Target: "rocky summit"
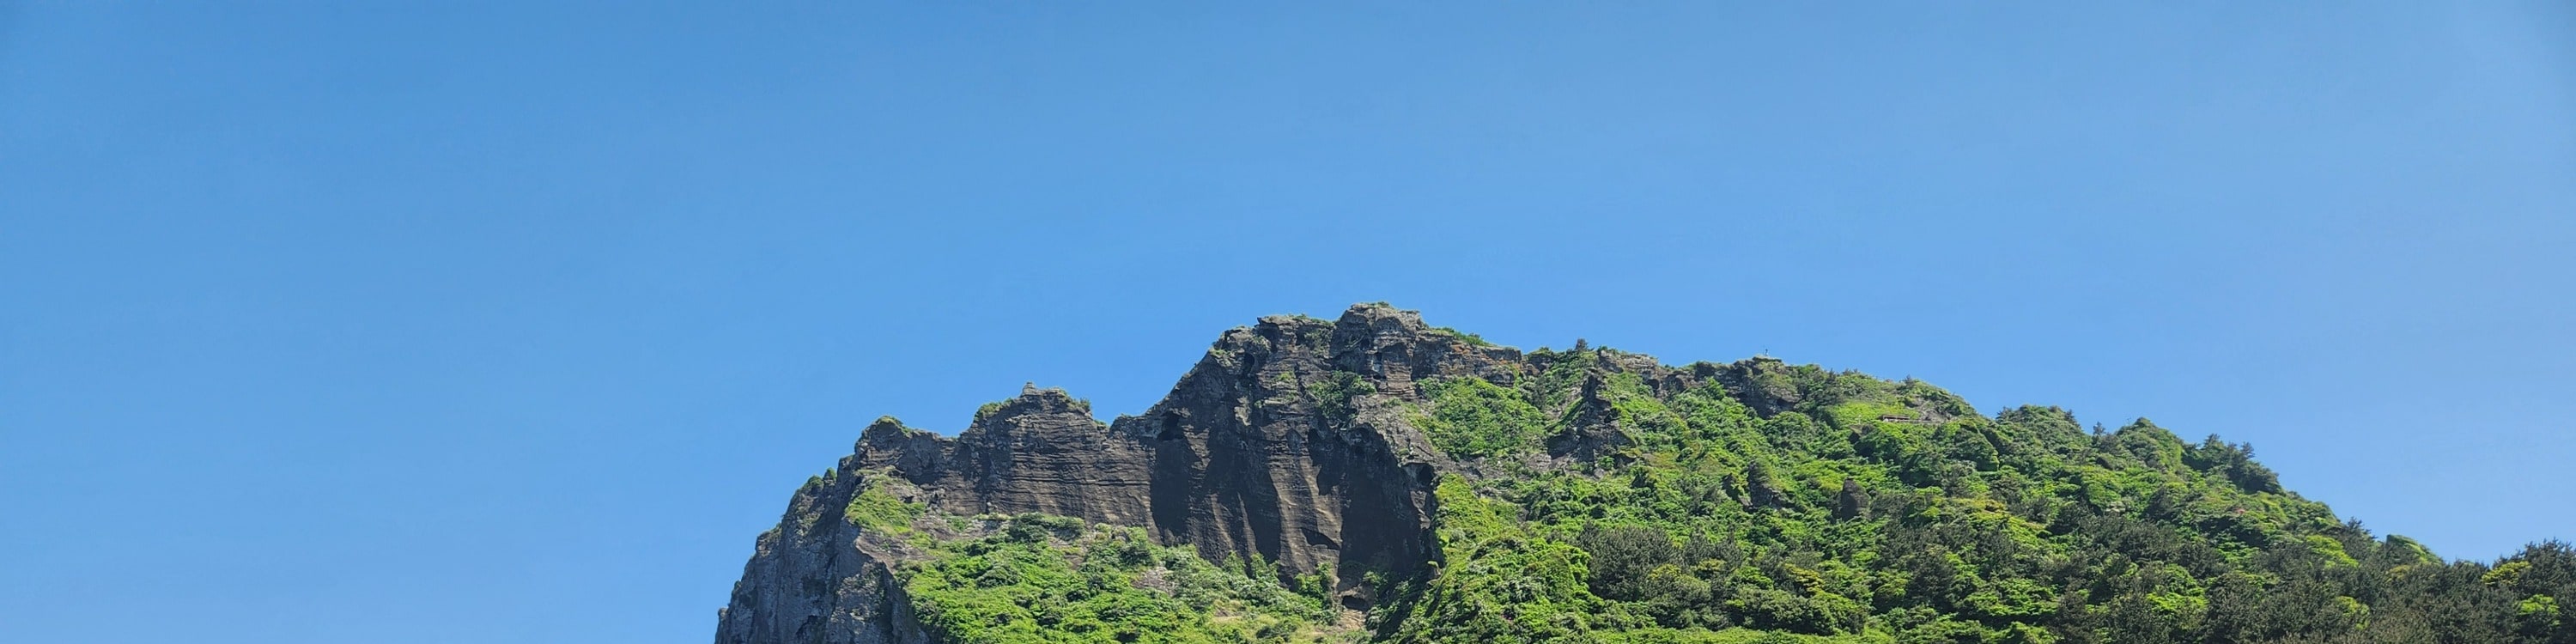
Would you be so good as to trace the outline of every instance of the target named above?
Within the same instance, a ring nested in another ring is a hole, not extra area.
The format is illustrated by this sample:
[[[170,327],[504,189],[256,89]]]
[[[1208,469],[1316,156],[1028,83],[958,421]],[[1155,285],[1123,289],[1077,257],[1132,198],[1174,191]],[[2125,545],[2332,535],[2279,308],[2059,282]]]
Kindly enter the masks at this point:
[[[2538,543],[2498,562],[2446,562],[2405,537],[2379,537],[2284,489],[2243,444],[2184,440],[2146,420],[2088,431],[2060,408],[2022,407],[1987,416],[1940,388],[1764,359],[1676,366],[1578,341],[1572,349],[1524,352],[1423,322],[1416,312],[1363,303],[1332,320],[1282,315],[1225,332],[1156,406],[1103,423],[1083,399],[1035,386],[975,411],[970,426],[950,438],[883,417],[860,431],[854,452],[796,491],[779,525],[763,534],[717,623],[717,644],[835,644],[945,642],[2521,642],[2576,643],[2576,616],[2561,616],[2556,597],[2576,598],[2576,557],[2564,543]]]

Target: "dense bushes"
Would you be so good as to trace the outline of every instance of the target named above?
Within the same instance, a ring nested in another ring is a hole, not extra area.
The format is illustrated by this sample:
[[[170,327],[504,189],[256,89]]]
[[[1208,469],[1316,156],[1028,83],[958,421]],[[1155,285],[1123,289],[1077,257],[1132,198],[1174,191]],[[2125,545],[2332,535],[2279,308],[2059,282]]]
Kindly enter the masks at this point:
[[[1423,392],[1434,401],[1431,413],[1418,417],[1416,421],[1437,448],[1452,456],[1477,457],[1513,455],[1535,449],[1548,422],[1537,409],[1516,392],[1477,378],[1456,378],[1429,382]]]
[[[1658,393],[1597,350],[1533,353],[1534,372],[1510,387],[1472,378],[1434,381],[1420,423],[1444,453],[1482,463],[1480,478],[1449,477],[1439,489],[1443,566],[1430,578],[1391,586],[1393,601],[1379,609],[1382,632],[1415,642],[1707,642],[1789,637],[1861,642],[2098,643],[2177,642],[2510,642],[2576,644],[2576,621],[2559,602],[2576,591],[2576,558],[2563,543],[2538,544],[2496,566],[2444,562],[2402,536],[2382,539],[2285,490],[2248,448],[2212,437],[2193,445],[2143,418],[2113,431],[2087,431],[2062,409],[2025,406],[1982,417],[1953,395],[1917,381],[1889,383],[1855,373],[1761,363],[1747,382],[1780,412],[1759,414],[1739,395],[1710,383]],[[1529,467],[1518,457],[1587,422],[1608,424],[1618,449],[1580,467]]]
[[[1154,546],[1141,529],[1085,526],[1077,519],[1028,515],[1006,519],[1000,529],[982,538],[937,543],[928,559],[898,568],[923,624],[948,641],[977,643],[1138,642],[1198,643],[1317,641],[1325,611],[1318,598],[1292,594],[1268,575],[1258,578],[1210,564],[1188,548]]]

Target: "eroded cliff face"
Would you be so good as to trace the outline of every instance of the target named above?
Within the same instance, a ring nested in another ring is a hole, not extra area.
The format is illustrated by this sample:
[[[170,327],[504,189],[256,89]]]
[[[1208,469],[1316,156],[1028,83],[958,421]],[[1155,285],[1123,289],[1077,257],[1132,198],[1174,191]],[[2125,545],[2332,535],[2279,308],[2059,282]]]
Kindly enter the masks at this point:
[[[954,439],[904,427],[892,418],[882,418],[864,431],[855,452],[842,466],[851,470],[886,469],[923,489],[928,504],[958,515],[1039,513],[1077,517],[1115,525],[1142,525],[1149,517],[1147,502],[1151,445],[1092,418],[1087,405],[1061,390],[1026,387],[1018,397],[982,409],[973,424]]]
[[[861,479],[852,475],[813,480],[795,493],[782,524],[759,536],[756,551],[734,589],[728,607],[720,611],[716,639],[720,643],[916,644],[934,641],[913,617],[910,604],[889,565],[895,556],[863,539],[859,527],[844,519],[843,512]]]
[[[1150,527],[1167,543],[1189,543],[1211,558],[1258,555],[1294,571],[1313,571],[1328,565],[1341,572],[1409,573],[1430,560],[1430,474],[1444,460],[1406,419],[1404,401],[1419,401],[1415,382],[1436,375],[1484,374],[1509,379],[1517,367],[1515,350],[1480,347],[1427,328],[1415,314],[1381,306],[1361,306],[1331,323],[1308,318],[1275,317],[1226,333],[1165,400],[1142,415],[1120,419],[1116,427],[1127,434],[1149,438],[1153,446]]]
[[[1441,471],[1475,472],[1442,454],[1414,423],[1427,404],[1421,383],[1435,378],[1471,376],[1507,386],[1538,374],[1519,352],[1425,325],[1416,313],[1375,304],[1354,306],[1335,321],[1280,315],[1225,332],[1162,401],[1142,413],[1101,424],[1086,404],[1059,390],[1028,387],[1018,396],[979,411],[971,427],[951,438],[905,427],[889,417],[869,426],[835,472],[800,490],[780,526],[764,536],[720,621],[718,644],[924,642],[889,565],[903,556],[900,548],[869,539],[842,516],[863,478],[873,475],[902,478],[907,498],[956,516],[1041,513],[1146,529],[1162,544],[1192,546],[1208,559],[1270,560],[1291,574],[1334,571],[1340,605],[1355,612],[1368,607],[1364,572],[1398,578],[1421,571],[1440,557],[1432,533],[1434,477]],[[1567,385],[1562,427],[1539,458],[1581,463],[1621,441],[1617,417],[1598,393],[1602,373],[1632,373],[1657,390],[1684,388],[1711,377],[1763,393],[1759,362],[1674,370],[1643,356],[1614,355]],[[1784,407],[1796,401],[1764,398],[1756,406]]]

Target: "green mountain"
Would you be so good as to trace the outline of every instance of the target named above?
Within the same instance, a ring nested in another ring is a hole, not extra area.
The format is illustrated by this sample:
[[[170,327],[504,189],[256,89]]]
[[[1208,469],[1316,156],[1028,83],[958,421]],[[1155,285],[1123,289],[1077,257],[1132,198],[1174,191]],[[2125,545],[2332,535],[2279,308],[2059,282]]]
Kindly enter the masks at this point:
[[[1760,359],[1675,366],[1609,348],[1521,351],[1422,323],[1417,314],[1378,304],[1355,306],[1337,320],[1279,316],[1226,332],[1160,404],[1105,424],[1065,391],[1032,388],[981,409],[953,439],[882,419],[864,430],[853,453],[797,491],[780,526],[764,534],[718,625],[718,644],[925,642],[2095,642],[2514,642],[2576,644],[2576,615],[2563,615],[2558,598],[2576,599],[2576,550],[2553,540],[2492,563],[2444,560],[2404,536],[2379,536],[2286,489],[2242,444],[2183,438],[2142,418],[2109,431],[2055,407],[2021,407],[1987,415],[1934,385]]]

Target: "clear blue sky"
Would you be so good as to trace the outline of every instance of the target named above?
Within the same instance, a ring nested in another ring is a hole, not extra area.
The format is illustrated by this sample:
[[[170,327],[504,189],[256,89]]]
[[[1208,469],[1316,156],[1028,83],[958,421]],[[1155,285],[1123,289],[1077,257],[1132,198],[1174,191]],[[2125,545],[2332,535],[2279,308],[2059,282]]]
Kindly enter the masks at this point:
[[[635,7],[181,5],[0,2],[0,639],[25,642],[704,642],[753,541],[804,478],[829,466],[880,413],[948,432],[1025,381],[1069,388],[1107,414],[1142,410],[1224,329],[1272,313],[1334,314],[1351,302],[1387,300],[1509,345],[1565,347],[1578,337],[1679,362],[1756,354],[1943,384],[1982,408],[2054,403],[2111,426],[2143,414],[2183,434],[2252,442],[2292,488],[2454,557],[2490,558],[2542,537],[2576,538],[2576,83],[2576,9],[2563,2],[2105,6],[1884,4],[1838,8],[1752,4],[1219,6]]]

